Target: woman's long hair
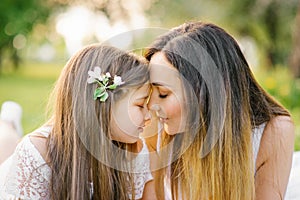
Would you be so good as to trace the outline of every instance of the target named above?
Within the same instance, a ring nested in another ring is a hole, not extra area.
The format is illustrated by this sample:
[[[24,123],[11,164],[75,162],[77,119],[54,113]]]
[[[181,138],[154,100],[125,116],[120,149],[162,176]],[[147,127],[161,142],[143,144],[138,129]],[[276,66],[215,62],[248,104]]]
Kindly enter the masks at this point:
[[[198,22],[194,22],[181,25],[158,38],[146,51],[145,56],[149,61],[156,52],[162,52],[170,63],[177,69],[182,76],[184,90],[186,98],[185,105],[188,111],[187,117],[186,131],[182,134],[177,134],[174,138],[174,145],[171,157],[180,155],[178,159],[172,163],[170,169],[171,189],[173,199],[198,199],[227,200],[254,199],[254,170],[252,146],[252,129],[278,115],[290,116],[288,112],[258,85],[236,41],[222,29],[215,25]],[[156,188],[158,196],[164,195],[163,178],[166,174],[166,169],[159,171]],[[206,154],[201,154],[206,144],[210,140],[211,145]],[[193,141],[187,138],[192,136]],[[207,137],[211,139],[206,141]]]
[[[126,170],[128,168],[125,162],[125,155],[124,151],[116,151],[113,149],[124,149],[127,145],[120,142],[116,142],[112,143],[110,139],[111,131],[112,105],[113,101],[117,101],[125,95],[128,90],[139,88],[149,80],[149,71],[146,62],[141,60],[134,56],[112,47],[97,45],[90,45],[77,53],[70,59],[64,68],[56,84],[54,92],[55,97],[54,102],[53,116],[50,123],[53,128],[47,140],[48,151],[47,154],[49,164],[52,170],[50,189],[52,199],[72,199],[76,200],[89,199],[91,194],[94,193],[92,199],[103,199],[107,200],[120,199],[129,199],[129,193],[128,188],[132,182],[130,175]],[[110,72],[111,76],[117,75],[122,77],[122,80],[126,83],[109,92],[109,97],[104,103],[98,100],[93,100],[93,94],[97,85],[87,83],[88,71],[93,70],[96,66],[100,67],[103,73]],[[121,171],[109,165],[116,163],[124,170]]]

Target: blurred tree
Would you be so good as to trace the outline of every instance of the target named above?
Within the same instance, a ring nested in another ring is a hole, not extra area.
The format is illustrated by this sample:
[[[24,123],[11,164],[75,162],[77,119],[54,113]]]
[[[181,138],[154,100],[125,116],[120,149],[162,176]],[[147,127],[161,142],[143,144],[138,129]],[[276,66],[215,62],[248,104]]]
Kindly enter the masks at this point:
[[[201,0],[191,0],[187,1],[183,0],[161,0],[159,1],[154,1],[151,7],[147,12],[153,23],[161,23],[157,25],[176,26],[186,21],[195,20],[202,20],[207,21],[207,19],[223,26],[232,31],[234,31],[242,36],[251,36],[256,42],[261,52],[266,55],[267,61],[271,67],[278,64],[287,64],[288,59],[292,43],[291,31],[291,27],[297,11],[297,7],[299,0],[290,0],[286,1],[276,0],[230,0],[226,1],[218,0],[207,1]]]
[[[150,0],[151,4],[150,8],[146,12],[146,13],[151,22],[150,21],[151,25],[158,26],[162,26],[171,28],[172,27],[177,26],[187,21],[197,20],[205,20],[208,18],[212,20],[219,21],[218,19],[221,18],[224,14],[219,2],[215,0],[214,1],[196,0],[188,0],[190,1],[182,0]]]
[[[39,0],[2,0],[0,6],[0,73],[2,67],[4,55],[8,56],[16,69],[19,65],[20,57],[17,52],[26,45],[26,38],[33,28],[36,23],[45,21],[49,15],[51,8],[47,1]]]
[[[295,77],[296,78],[300,78],[300,5],[298,5],[298,10],[295,22],[293,34],[293,50],[291,54],[289,63],[291,67],[291,69]]]
[[[297,11],[298,0],[280,1],[282,0],[231,0],[228,5],[226,19],[234,29],[243,35],[248,35],[253,37],[256,41],[261,50],[265,53],[270,66],[274,66],[278,64],[287,64],[292,42],[291,27]]]
[[[129,5],[133,3],[137,3],[138,0],[130,0],[132,1],[124,0],[48,0],[50,3],[62,6],[80,5],[85,6],[91,10],[96,11],[101,11],[108,17],[111,22],[114,22],[120,20],[128,20],[129,18],[130,12]],[[143,4],[145,2],[139,2],[139,4]],[[150,1],[152,0],[146,0],[148,1],[146,2]]]
[[[64,12],[69,6],[78,5],[85,6],[94,11],[103,11],[111,23],[122,20],[126,22],[129,21],[131,10],[137,0],[130,1],[124,0],[25,0],[2,0],[0,4],[0,74],[4,58],[8,58],[11,64],[17,69],[21,60],[20,54],[20,50],[27,46],[26,43],[28,37],[36,25],[44,23],[49,19],[50,15],[52,16],[58,13]],[[143,6],[147,6],[147,2],[139,3]]]

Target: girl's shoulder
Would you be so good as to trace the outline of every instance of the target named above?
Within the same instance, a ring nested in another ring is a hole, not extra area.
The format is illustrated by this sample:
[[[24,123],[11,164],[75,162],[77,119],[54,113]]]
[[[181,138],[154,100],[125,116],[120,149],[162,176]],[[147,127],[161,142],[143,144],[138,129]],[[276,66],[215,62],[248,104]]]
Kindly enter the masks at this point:
[[[29,136],[31,144],[34,146],[34,147],[39,153],[43,159],[44,160],[46,161],[47,147],[46,143],[47,139],[51,131],[51,126],[42,126],[31,133],[27,135]]]
[[[27,160],[25,159],[29,159],[37,165],[44,165],[46,162],[46,155],[47,149],[46,142],[51,130],[51,127],[43,126],[24,136],[17,146],[13,155],[12,156],[19,160],[21,162]]]

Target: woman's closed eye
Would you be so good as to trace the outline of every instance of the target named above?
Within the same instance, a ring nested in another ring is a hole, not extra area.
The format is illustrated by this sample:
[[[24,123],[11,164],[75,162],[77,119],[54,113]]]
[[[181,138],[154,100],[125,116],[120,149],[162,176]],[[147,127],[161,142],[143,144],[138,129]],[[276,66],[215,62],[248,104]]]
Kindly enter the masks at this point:
[[[159,98],[163,98],[162,99],[167,97],[169,95],[167,94],[159,94]]]
[[[163,99],[167,97],[168,97],[168,96],[170,92],[167,88],[163,87],[158,87],[158,97],[162,99]]]

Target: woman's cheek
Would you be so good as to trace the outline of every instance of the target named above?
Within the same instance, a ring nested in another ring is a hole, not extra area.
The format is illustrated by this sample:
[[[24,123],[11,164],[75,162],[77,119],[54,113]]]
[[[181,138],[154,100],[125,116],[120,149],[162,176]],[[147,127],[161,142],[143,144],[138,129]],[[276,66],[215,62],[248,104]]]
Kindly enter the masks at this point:
[[[180,118],[181,116],[181,105],[178,99],[173,95],[169,97],[169,101],[166,101],[165,104],[166,111],[167,117],[168,118],[171,120],[176,118]]]

